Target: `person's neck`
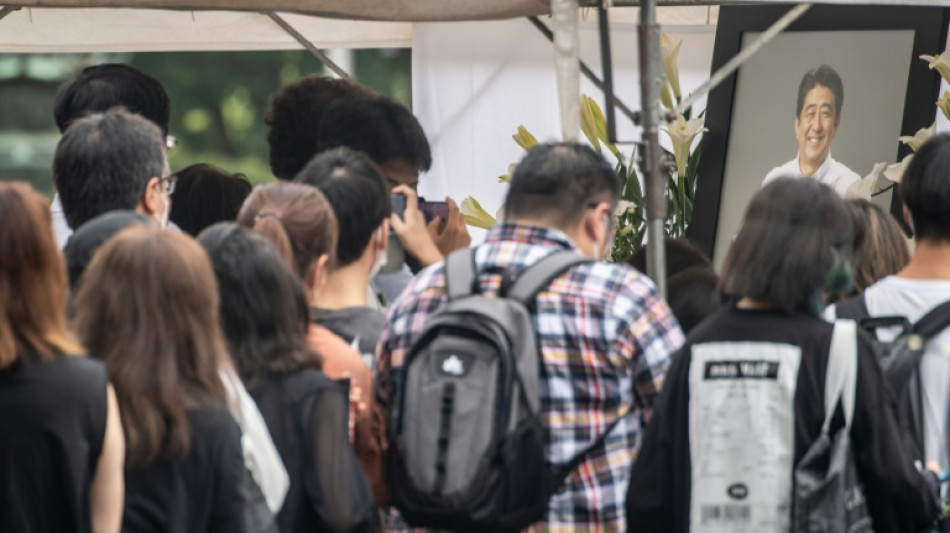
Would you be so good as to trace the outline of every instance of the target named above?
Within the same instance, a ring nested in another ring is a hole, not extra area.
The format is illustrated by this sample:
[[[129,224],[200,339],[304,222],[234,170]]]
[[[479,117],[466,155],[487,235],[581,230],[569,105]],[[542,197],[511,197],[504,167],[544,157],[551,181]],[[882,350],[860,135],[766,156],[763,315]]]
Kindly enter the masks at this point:
[[[747,297],[743,297],[735,304],[739,309],[750,310],[759,310],[772,308],[770,304],[757,300],[752,299]]]
[[[898,277],[913,279],[950,279],[950,240],[943,240],[923,239],[916,242],[914,254],[908,264],[898,273]]]
[[[339,309],[351,307],[364,307],[368,306],[367,297],[367,288],[369,284],[369,269],[361,260],[347,266],[335,270],[329,274],[326,284],[319,294],[319,301],[310,303],[318,307],[328,309]]]
[[[799,156],[799,169],[802,175],[810,177],[815,175],[827,159],[827,158],[821,162],[816,165],[814,165],[804,161]]]

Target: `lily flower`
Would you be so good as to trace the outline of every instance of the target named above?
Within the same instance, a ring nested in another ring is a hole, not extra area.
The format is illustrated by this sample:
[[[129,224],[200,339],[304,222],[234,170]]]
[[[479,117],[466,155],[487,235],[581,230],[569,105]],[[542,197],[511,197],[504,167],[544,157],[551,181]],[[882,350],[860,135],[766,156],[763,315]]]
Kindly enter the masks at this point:
[[[938,107],[946,118],[950,121],[950,91],[945,91],[941,97],[936,102]]]
[[[691,147],[696,135],[709,130],[703,126],[703,118],[695,118],[687,121],[683,115],[678,115],[674,121],[663,128],[671,140],[677,168],[678,176],[683,176],[685,173]]]
[[[886,179],[894,183],[900,183],[909,163],[913,159],[913,154],[908,154],[901,162],[888,165],[883,174]]]
[[[523,125],[519,125],[516,133],[512,137],[516,143],[526,151],[528,151],[539,144],[537,140]]]
[[[950,81],[950,49],[944,52],[935,56],[924,55],[918,56],[922,59],[928,61],[930,70],[936,69],[945,80]]]
[[[912,136],[902,136],[898,138],[900,142],[910,147],[915,152],[929,139],[935,135],[936,135],[936,121],[929,127],[920,129]]]
[[[485,229],[489,229],[496,224],[496,218],[487,212],[473,197],[469,196],[462,201],[460,207],[460,211],[464,216],[466,224],[475,227]]]
[[[499,176],[498,178],[499,182],[510,183],[512,175],[517,164],[514,163],[509,164],[509,165],[506,173]]]
[[[878,192],[883,188],[879,183],[885,179],[884,173],[889,164],[886,163],[876,163],[870,173],[863,178],[850,185],[846,192],[846,198],[862,198],[867,200],[871,200],[872,195]]]
[[[661,36],[661,52],[664,64],[665,73],[674,95],[678,101],[681,97],[678,64],[678,54],[683,42],[681,38],[675,36],[671,36],[664,33]]]
[[[594,99],[582,94],[581,97],[581,128],[583,133],[598,152],[601,150],[601,144],[606,147],[617,157],[621,157],[619,150],[615,145],[608,140],[605,115],[600,107]]]

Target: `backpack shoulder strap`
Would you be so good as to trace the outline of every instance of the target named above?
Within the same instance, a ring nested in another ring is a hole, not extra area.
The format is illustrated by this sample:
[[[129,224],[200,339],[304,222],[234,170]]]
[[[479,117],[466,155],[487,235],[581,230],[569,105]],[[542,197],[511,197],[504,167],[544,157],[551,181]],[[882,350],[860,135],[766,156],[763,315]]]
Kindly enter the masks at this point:
[[[835,306],[836,318],[854,320],[858,322],[870,316],[863,293],[838,302]]]
[[[939,333],[950,325],[950,300],[939,305],[928,312],[914,324],[913,329],[914,332],[927,340]]]
[[[564,250],[551,253],[523,271],[507,292],[506,296],[527,305],[533,300],[537,293],[548,286],[553,279],[572,266],[592,261],[573,250]]]
[[[477,292],[476,286],[477,280],[475,261],[475,248],[466,248],[450,253],[445,260],[446,293],[450,301]]]

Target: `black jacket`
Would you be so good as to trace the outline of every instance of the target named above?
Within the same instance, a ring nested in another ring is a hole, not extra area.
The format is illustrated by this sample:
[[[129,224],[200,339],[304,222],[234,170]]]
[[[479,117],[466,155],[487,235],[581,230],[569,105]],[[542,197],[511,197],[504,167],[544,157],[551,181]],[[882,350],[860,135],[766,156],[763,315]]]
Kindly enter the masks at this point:
[[[718,312],[696,328],[674,360],[633,469],[627,497],[627,519],[629,532],[688,532],[690,524],[691,471],[689,429],[690,405],[689,371],[694,346],[715,341],[759,341],[801,347],[801,357],[794,400],[794,464],[798,462],[820,434],[824,416],[824,387],[827,359],[833,326],[813,316],[772,311],[749,311],[728,307]],[[937,510],[934,491],[926,477],[915,469],[912,455],[903,447],[894,398],[887,387],[868,339],[861,332],[858,344],[859,353],[855,411],[851,431],[852,446],[876,533],[922,531],[933,523]],[[840,409],[833,419],[831,432],[844,426]]]

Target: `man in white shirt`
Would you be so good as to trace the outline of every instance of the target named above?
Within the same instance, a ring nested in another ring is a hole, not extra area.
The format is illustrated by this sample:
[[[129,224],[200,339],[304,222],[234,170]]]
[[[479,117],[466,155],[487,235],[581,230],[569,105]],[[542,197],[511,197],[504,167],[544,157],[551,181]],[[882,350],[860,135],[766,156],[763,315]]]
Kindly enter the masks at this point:
[[[950,299],[950,184],[950,135],[944,134],[931,139],[921,147],[908,167],[900,184],[900,195],[904,202],[904,220],[913,228],[915,237],[915,252],[908,265],[897,274],[886,277],[866,289],[863,296],[869,316],[905,316],[911,323],[915,323],[934,307]],[[926,463],[936,462],[941,470],[950,468],[948,418],[950,409],[950,329],[946,329],[929,341],[919,365],[921,411],[923,422],[923,453]],[[883,341],[891,341],[898,332],[883,328],[878,330],[877,337]]]
[[[797,111],[794,123],[795,131],[799,146],[798,156],[781,166],[772,169],[766,176],[763,184],[781,176],[792,176],[811,177],[829,185],[843,198],[851,185],[860,180],[859,176],[844,165],[831,157],[830,148],[840,123],[844,98],[841,78],[834,69],[827,65],[822,65],[809,71],[803,77],[798,90]]]

